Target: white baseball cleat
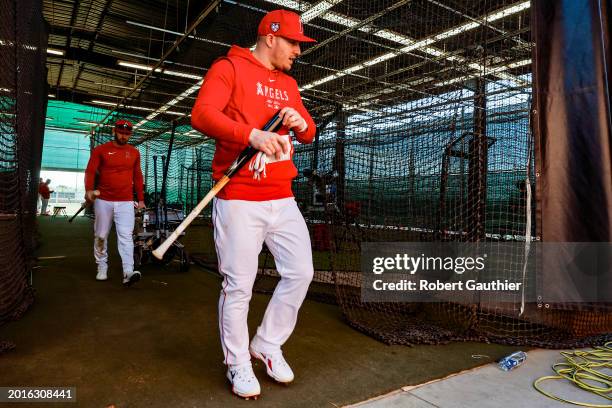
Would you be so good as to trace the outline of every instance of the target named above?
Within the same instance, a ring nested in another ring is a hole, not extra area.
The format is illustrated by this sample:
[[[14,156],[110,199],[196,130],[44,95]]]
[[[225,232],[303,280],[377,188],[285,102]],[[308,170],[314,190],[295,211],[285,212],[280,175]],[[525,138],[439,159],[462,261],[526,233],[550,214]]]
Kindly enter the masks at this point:
[[[248,399],[251,398],[257,399],[261,392],[260,385],[253,371],[251,363],[250,362],[240,365],[230,365],[227,372],[227,377],[232,385],[232,392],[240,397]]]
[[[98,268],[96,278],[96,280],[100,281],[104,281],[107,280],[107,271],[106,269]]]
[[[124,274],[123,281],[123,285],[128,287],[139,281],[141,278],[141,273],[138,271],[132,271],[134,272]]]
[[[279,383],[291,383],[294,379],[294,373],[284,358],[281,351],[271,354],[263,353],[258,351],[251,346],[250,351],[251,356],[260,360],[265,363],[267,374]]]

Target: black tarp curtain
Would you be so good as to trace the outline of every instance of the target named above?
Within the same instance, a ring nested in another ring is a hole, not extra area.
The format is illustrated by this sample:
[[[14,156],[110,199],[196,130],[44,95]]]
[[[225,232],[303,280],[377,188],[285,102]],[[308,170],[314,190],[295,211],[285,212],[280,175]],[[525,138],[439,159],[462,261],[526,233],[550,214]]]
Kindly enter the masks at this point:
[[[532,38],[535,43],[533,55],[533,82],[534,86],[533,125],[535,140],[537,219],[538,234],[544,242],[612,242],[612,166],[611,85],[612,57],[610,49],[610,15],[612,0],[532,0]],[[597,278],[599,290],[612,292],[612,272],[599,269]],[[554,271],[544,271],[548,276],[547,282],[555,281]],[[563,282],[558,282],[557,290],[563,290]],[[581,303],[579,297],[567,300]]]

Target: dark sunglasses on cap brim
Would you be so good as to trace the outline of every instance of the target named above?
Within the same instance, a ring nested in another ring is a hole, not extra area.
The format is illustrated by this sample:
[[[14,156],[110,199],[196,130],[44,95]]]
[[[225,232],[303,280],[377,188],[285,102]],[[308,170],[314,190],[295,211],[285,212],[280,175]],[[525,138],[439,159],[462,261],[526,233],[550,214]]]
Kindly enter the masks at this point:
[[[119,125],[115,125],[115,127],[117,130],[128,131],[132,132],[132,126],[128,124],[117,124]]]

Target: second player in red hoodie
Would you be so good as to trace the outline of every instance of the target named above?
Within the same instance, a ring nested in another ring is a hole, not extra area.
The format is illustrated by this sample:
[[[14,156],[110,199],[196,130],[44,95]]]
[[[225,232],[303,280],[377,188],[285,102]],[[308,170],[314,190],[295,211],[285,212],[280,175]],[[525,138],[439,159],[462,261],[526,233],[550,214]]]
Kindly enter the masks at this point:
[[[192,112],[192,124],[194,128],[217,140],[212,166],[214,179],[218,180],[243,149],[250,144],[261,152],[235,176],[214,200],[213,217],[219,271],[224,278],[219,303],[219,323],[224,362],[228,366],[227,377],[232,384],[233,392],[245,398],[260,395],[260,386],[251,366],[251,356],[263,361],[269,376],[280,382],[289,383],[294,379],[294,374],[282,354],[281,348],[294,330],[299,309],[304,299],[313,275],[312,257],[308,230],[291,191],[291,181],[298,174],[292,160],[293,150],[289,132],[293,131],[299,143],[311,143],[315,134],[315,125],[302,102],[296,81],[286,73],[300,54],[300,42],[314,41],[304,35],[301,20],[297,14],[284,10],[277,10],[267,13],[259,24],[257,44],[253,52],[236,46],[213,64],[205,78]],[[258,267],[258,257],[264,241],[273,255],[281,277],[256,334],[250,342],[247,324],[248,307]],[[283,128],[275,133],[258,130],[280,109],[283,116]]]

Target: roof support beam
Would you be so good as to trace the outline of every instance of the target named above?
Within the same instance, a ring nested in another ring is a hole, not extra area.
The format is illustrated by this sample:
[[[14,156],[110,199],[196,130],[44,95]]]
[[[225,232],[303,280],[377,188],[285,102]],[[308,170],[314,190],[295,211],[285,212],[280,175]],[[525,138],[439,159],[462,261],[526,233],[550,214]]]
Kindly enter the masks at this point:
[[[80,0],[75,0],[72,11],[70,23],[70,30],[67,37],[65,47],[70,49],[73,31],[73,30],[78,12],[80,3]],[[63,72],[64,65],[64,61],[62,61],[57,79],[56,88],[59,89]]]
[[[89,43],[87,51],[89,53],[91,53],[100,33],[105,18],[111,6],[113,0],[107,0],[98,21],[93,39]],[[73,83],[72,90],[73,91],[75,90],[83,69],[83,64],[79,63],[78,69]]]
[[[218,7],[222,0],[212,0],[209,4],[191,24],[189,28],[184,35],[178,38],[174,43],[164,54],[147,75],[141,79],[127,95],[99,122],[99,125],[105,122],[105,120],[129,99],[149,78],[164,62],[195,30],[206,17]]]

